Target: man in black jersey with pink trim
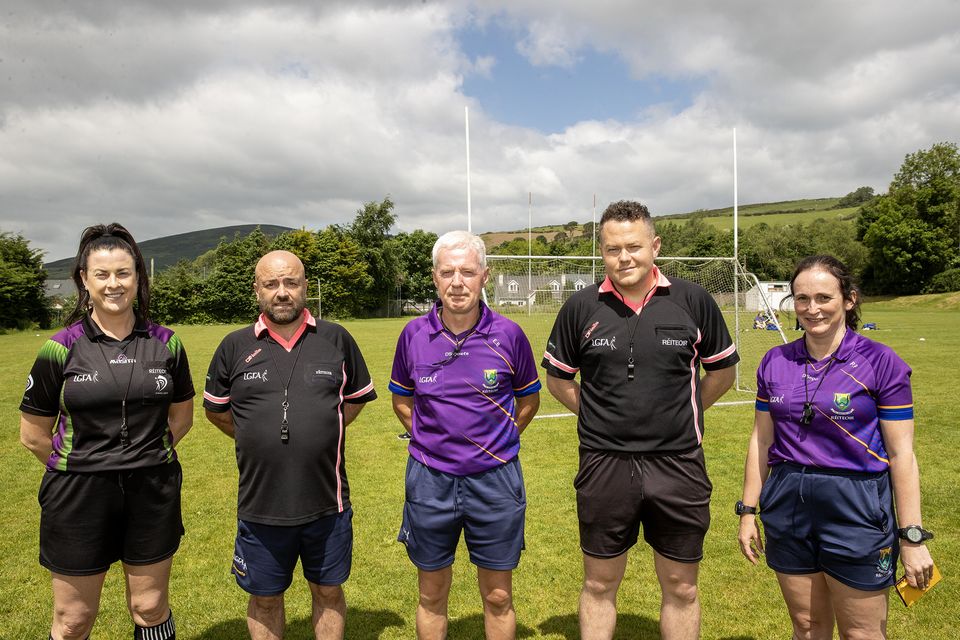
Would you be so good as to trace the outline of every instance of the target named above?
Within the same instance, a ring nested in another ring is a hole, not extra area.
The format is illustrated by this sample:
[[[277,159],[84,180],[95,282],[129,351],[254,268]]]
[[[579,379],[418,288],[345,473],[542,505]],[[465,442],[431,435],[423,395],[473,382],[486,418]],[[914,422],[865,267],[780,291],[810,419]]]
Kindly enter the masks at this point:
[[[642,526],[644,540],[653,548],[655,568],[661,589],[660,627],[663,638],[698,638],[701,617],[696,582],[708,523],[711,484],[707,477],[702,448],[703,412],[732,386],[739,357],[716,302],[703,288],[682,279],[665,277],[654,264],[661,245],[648,210],[641,203],[622,201],[611,204],[600,219],[600,243],[606,274],[604,281],[575,293],[560,310],[544,353],[548,391],[577,416],[581,463],[575,482],[585,577],[580,599],[580,625],[583,638],[612,639],[616,623],[616,594],[626,568],[628,550],[636,543]]]
[[[262,313],[255,324],[227,335],[215,353],[207,376],[204,403],[208,420],[235,440],[239,470],[238,531],[232,569],[239,586],[249,593],[248,628],[254,640],[282,639],[285,625],[284,593],[291,583],[295,566],[299,558],[313,597],[313,630],[317,639],[342,639],[346,608],[342,585],[350,574],[352,549],[352,514],[344,462],[344,429],[376,395],[361,352],[350,334],[339,325],[315,319],[305,308],[305,277],[303,263],[292,253],[274,250],[257,263],[254,287]]]

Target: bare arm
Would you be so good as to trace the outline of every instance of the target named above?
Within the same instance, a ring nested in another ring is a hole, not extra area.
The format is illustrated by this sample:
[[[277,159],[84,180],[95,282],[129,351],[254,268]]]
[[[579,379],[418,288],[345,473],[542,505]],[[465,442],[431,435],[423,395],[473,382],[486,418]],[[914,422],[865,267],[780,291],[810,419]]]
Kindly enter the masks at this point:
[[[539,409],[540,403],[539,392],[516,398],[516,423],[519,433],[522,433],[532,420]]]
[[[580,397],[580,385],[574,380],[568,380],[547,374],[547,387],[552,396],[575,415],[579,415]]]
[[[168,425],[173,439],[172,446],[176,446],[191,428],[193,424],[193,418],[194,400],[191,398],[185,401],[171,404],[168,410]]]
[[[344,403],[344,426],[351,424],[358,416],[366,404],[367,403]]]
[[[773,421],[768,411],[755,411],[755,423],[749,442],[744,474],[742,501],[745,505],[757,507],[762,487],[769,475],[768,458],[768,451],[773,439]],[[740,517],[740,526],[738,536],[741,552],[751,563],[756,564],[763,551],[763,541],[756,523],[756,514],[745,514]]]
[[[414,396],[404,396],[397,394],[392,394],[392,406],[395,413],[407,432],[412,434],[412,419],[414,403]]]
[[[701,399],[704,411],[711,406],[730,389],[735,380],[736,374],[736,370],[735,365],[723,369],[715,370],[705,370],[700,385]]]
[[[20,441],[42,464],[46,464],[53,450],[52,444],[53,430],[56,420],[56,416],[38,416],[21,411],[20,432]]]
[[[224,412],[213,412],[205,408],[205,415],[208,421],[210,422],[225,434],[231,438],[235,438],[235,427],[231,409]]]
[[[898,527],[913,525],[922,526],[919,469],[913,448],[914,420],[891,421],[881,420],[880,426],[889,459],[890,473],[896,507]],[[915,544],[901,539],[901,559],[909,584],[922,589],[926,587],[932,574],[933,561],[925,544]]]

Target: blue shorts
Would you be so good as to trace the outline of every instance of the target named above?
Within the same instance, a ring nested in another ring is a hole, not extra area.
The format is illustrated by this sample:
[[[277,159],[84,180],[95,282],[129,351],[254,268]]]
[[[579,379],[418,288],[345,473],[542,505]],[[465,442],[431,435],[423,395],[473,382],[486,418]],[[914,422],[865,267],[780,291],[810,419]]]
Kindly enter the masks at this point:
[[[349,576],[351,568],[353,539],[352,521],[353,509],[347,508],[344,512],[324,517],[306,524],[294,526],[282,526],[268,525],[239,520],[232,571],[240,588],[253,595],[269,596],[282,594],[290,585],[298,558],[302,561],[303,574],[308,581],[317,585],[332,586],[343,584]]]
[[[855,589],[869,591],[885,589],[893,584],[899,551],[889,473],[861,473],[809,468],[787,463],[774,465],[759,498],[760,516],[765,532],[767,565],[778,572],[788,574],[806,574],[822,572]]]
[[[405,482],[406,500],[398,540],[406,545],[409,558],[420,569],[432,572],[452,565],[462,529],[472,563],[482,568],[494,570],[512,570],[518,565],[521,552],[524,548],[524,531],[526,499],[521,467],[518,458],[481,473],[464,476],[457,476],[432,469],[410,457],[407,466]]]

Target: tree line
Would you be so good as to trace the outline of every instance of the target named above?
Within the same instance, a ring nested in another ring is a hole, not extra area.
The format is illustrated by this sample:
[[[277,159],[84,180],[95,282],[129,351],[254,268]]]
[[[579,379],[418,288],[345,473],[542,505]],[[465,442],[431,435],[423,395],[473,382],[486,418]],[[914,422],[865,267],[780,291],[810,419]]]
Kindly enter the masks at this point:
[[[312,309],[319,303],[325,317],[368,317],[398,314],[397,300],[429,301],[435,296],[431,279],[431,248],[438,235],[421,230],[390,235],[396,219],[390,197],[364,204],[349,225],[332,225],[314,231],[303,228],[269,238],[258,229],[245,236],[223,239],[216,248],[193,261],[183,261],[156,275],[150,289],[154,319],[166,323],[229,323],[250,321],[258,313],[252,289],[256,260],[268,250],[283,249],[295,252],[304,261]],[[745,267],[762,280],[788,280],[798,259],[816,253],[833,253],[857,272],[867,294],[908,294],[960,290],[960,152],[956,143],[945,142],[907,155],[885,194],[875,195],[871,187],[861,187],[840,199],[844,206],[860,206],[852,220],[821,219],[805,224],[781,225],[758,224],[738,231],[739,256]],[[48,299],[44,297],[45,274],[41,254],[23,236],[0,231],[0,328],[47,327],[52,317]],[[728,256],[733,254],[733,233],[713,227],[696,215],[685,222],[659,221],[656,229],[662,240],[661,256]],[[591,255],[597,231],[592,223],[580,224],[572,220],[549,240],[542,233],[532,241],[532,255]],[[527,237],[518,237],[490,249],[490,254],[527,255]]]

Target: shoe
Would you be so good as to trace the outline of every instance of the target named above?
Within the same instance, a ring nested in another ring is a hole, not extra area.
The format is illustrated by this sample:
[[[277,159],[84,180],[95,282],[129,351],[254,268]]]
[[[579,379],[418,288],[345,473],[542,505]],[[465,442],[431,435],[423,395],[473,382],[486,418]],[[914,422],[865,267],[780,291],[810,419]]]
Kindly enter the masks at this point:
[[[411,434],[405,431],[397,435],[397,438],[401,440],[409,440],[412,438]]]

